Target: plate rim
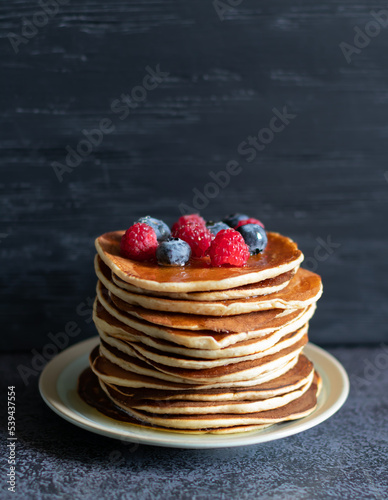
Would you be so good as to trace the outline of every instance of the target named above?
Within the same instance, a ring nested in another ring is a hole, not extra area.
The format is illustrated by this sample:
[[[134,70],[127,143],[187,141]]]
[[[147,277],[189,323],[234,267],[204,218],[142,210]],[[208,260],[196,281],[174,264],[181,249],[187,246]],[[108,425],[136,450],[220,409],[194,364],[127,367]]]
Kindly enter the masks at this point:
[[[142,435],[145,429],[134,426],[130,431],[131,424],[126,423],[125,428],[120,431],[112,427],[111,418],[99,413],[100,418],[108,420],[105,424],[91,420],[82,414],[67,406],[59,394],[57,386],[60,377],[66,368],[89,353],[99,341],[99,336],[94,336],[69,347],[54,357],[44,368],[39,379],[39,391],[42,398],[49,408],[58,415],[74,425],[91,432],[115,439],[141,444],[176,448],[199,449],[211,449],[243,446],[262,443],[284,438],[302,432],[318,425],[330,417],[340,409],[347,399],[349,392],[349,379],[346,371],[340,362],[332,355],[322,348],[310,342],[305,346],[304,351],[309,356],[313,358],[317,357],[336,371],[341,383],[336,379],[336,388],[338,393],[330,406],[314,415],[318,408],[310,415],[297,420],[284,423],[282,428],[270,427],[267,432],[258,430],[241,433],[218,435],[210,434],[194,435],[149,429],[146,430],[152,436]],[[333,374],[328,372],[321,367],[320,374],[325,385],[325,379],[333,378]],[[326,399],[325,404],[329,399],[330,393]],[[83,369],[89,365],[84,365]]]

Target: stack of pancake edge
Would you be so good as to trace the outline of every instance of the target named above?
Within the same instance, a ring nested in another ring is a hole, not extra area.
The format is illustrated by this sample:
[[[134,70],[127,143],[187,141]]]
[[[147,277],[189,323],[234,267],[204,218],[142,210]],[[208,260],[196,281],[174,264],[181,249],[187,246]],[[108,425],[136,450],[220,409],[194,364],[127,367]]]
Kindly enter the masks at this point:
[[[317,301],[323,292],[320,276],[300,267],[304,255],[292,240],[279,234],[268,232],[268,244],[263,253],[251,256],[244,267],[212,267],[206,259],[199,259],[184,267],[162,267],[154,263],[134,261],[120,256],[120,241],[124,231],[103,234],[96,241],[95,271],[98,277],[97,294],[94,306],[94,322],[100,337],[100,343],[90,355],[90,365],[103,391],[114,405],[140,425],[160,430],[189,433],[235,433],[261,429],[281,422],[303,418],[315,410],[322,379],[302,351],[308,340],[308,324],[315,311]]]

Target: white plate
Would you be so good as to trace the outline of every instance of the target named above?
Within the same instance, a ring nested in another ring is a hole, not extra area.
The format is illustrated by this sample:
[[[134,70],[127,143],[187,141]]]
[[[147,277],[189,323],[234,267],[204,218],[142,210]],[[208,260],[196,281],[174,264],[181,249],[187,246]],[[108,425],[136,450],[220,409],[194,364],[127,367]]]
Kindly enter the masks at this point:
[[[165,431],[160,431],[138,427],[128,423],[115,421],[99,412],[85,403],[77,394],[77,381],[80,374],[88,365],[88,357],[90,352],[99,341],[98,336],[79,343],[65,350],[48,363],[41,375],[39,385],[41,396],[50,408],[59,415],[70,422],[84,429],[113,438],[143,444],[182,448],[216,448],[241,446],[265,442],[282,438],[301,432],[317,425],[332,416],[345,403],[349,390],[349,381],[346,372],[340,363],[332,356],[322,349],[310,343],[305,348],[304,352],[313,363],[322,377],[323,385],[316,410],[310,415],[298,420],[274,425],[266,429],[241,433],[222,435],[205,434],[201,435],[189,435]]]

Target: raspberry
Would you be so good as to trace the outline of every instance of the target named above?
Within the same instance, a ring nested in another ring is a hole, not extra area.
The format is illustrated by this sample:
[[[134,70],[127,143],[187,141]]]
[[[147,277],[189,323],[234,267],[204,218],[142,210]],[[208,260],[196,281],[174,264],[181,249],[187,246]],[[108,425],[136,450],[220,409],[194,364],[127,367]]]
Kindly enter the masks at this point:
[[[240,267],[246,263],[250,255],[249,249],[240,233],[239,233],[233,229],[225,229],[227,230],[222,230],[217,234],[210,247],[208,254],[210,257],[212,266],[217,266],[228,265]]]
[[[136,223],[130,227],[122,237],[120,247],[121,255],[128,258],[139,261],[148,260],[154,258],[158,244],[157,237],[154,229],[145,223]]]
[[[192,252],[192,256],[198,258],[203,257],[210,246],[213,236],[209,230],[204,226],[197,224],[194,222],[187,222],[186,224],[178,226],[174,228],[175,224],[172,229],[172,237],[179,238],[189,244]]]
[[[235,229],[247,224],[257,224],[264,228],[264,224],[260,221],[254,218],[246,218],[248,219],[240,220],[238,223],[234,228]]]
[[[183,225],[184,225],[189,222],[193,222],[201,226],[205,227],[206,225],[206,221],[198,214],[189,214],[191,215],[186,215],[182,216],[176,221],[172,227],[172,231]]]

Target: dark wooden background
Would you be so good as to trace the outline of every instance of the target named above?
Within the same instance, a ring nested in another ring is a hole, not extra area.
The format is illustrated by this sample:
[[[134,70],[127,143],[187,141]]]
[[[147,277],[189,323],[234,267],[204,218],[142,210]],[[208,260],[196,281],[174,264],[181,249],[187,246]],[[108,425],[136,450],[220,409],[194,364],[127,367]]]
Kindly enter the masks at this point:
[[[48,334],[63,331],[68,321],[76,321],[82,331],[73,341],[95,334],[84,303],[94,294],[95,280],[93,271],[94,237],[108,230],[128,227],[138,215],[151,214],[171,222],[179,216],[179,203],[192,204],[194,187],[201,191],[210,180],[209,171],[222,171],[229,160],[237,160],[243,170],[202,212],[207,217],[216,219],[229,212],[241,211],[263,219],[268,229],[282,232],[296,239],[307,258],[313,258],[318,238],[331,240],[340,246],[317,262],[317,271],[322,275],[325,289],[311,328],[311,339],[319,344],[387,342],[388,303],[387,224],[388,209],[387,154],[388,126],[388,29],[384,29],[348,63],[339,46],[341,42],[353,43],[355,25],[363,28],[371,19],[370,10],[385,8],[385,4],[338,0],[288,2],[244,0],[220,20],[211,1],[130,0],[69,2],[14,54],[8,33],[22,34],[22,24],[42,8],[35,1],[3,2],[0,7],[1,61],[1,220],[0,224],[2,349],[40,349],[48,342]],[[88,157],[59,183],[51,165],[53,161],[64,162],[66,145],[75,148],[83,136],[82,129],[94,129],[102,118],[110,118],[116,127]],[[269,124],[273,108],[284,108],[298,116],[250,163],[236,149],[243,140]],[[110,110],[111,102],[141,83],[148,67],[159,65],[170,76],[122,121]]]

